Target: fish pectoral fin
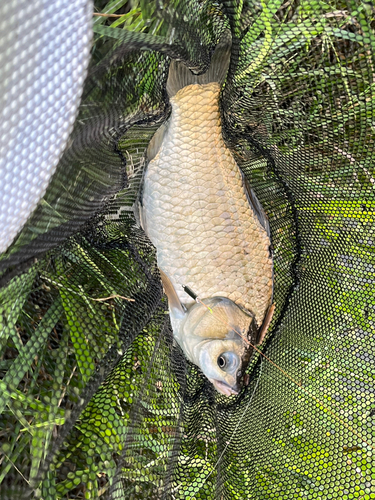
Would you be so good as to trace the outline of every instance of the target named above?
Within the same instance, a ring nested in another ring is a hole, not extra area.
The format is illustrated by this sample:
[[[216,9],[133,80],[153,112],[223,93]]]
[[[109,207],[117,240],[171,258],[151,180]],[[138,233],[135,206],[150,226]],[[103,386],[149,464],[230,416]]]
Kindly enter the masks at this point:
[[[181,303],[179,299],[176,291],[171,281],[167,275],[159,268],[159,270],[164,290],[168,298],[169,305],[170,309],[176,311],[178,316],[183,317],[186,313],[184,306]]]
[[[266,334],[269,326],[273,317],[274,312],[275,308],[275,303],[273,303],[269,307],[264,319],[261,327],[258,332],[256,342],[257,345],[260,345],[263,341]]]

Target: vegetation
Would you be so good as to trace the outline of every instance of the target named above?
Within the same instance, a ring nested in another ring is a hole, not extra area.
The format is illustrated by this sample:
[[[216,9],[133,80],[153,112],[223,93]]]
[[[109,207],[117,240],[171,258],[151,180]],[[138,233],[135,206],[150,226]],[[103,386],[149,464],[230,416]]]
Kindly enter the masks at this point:
[[[373,239],[374,187],[374,14],[369,4],[355,1],[262,1],[239,1],[230,23],[239,40],[239,59],[231,82],[223,89],[223,108],[228,130],[232,132],[234,154],[254,187],[270,219],[274,248],[276,317],[271,328],[272,340],[264,346],[267,359],[255,355],[249,368],[250,383],[238,399],[211,394],[196,367],[186,362],[170,335],[166,305],[158,286],[153,249],[134,227],[128,208],[133,203],[141,180],[144,151],[157,125],[136,124],[128,129],[118,144],[127,160],[128,187],[117,194],[104,213],[88,228],[45,256],[0,291],[1,326],[0,391],[0,487],[14,497],[15,487],[29,484],[43,500],[70,498],[102,499],[114,487],[121,498],[159,498],[167,481],[172,498],[191,499],[229,498],[374,499],[373,434],[371,417],[375,411],[373,341],[375,308]],[[97,1],[94,22],[93,67],[118,48],[121,41],[177,46],[185,41],[174,12],[190,12],[211,19],[210,29],[230,26],[220,2],[173,1],[161,16],[156,7],[159,1]],[[129,89],[128,107],[122,114],[135,114],[151,100],[153,112],[161,95],[166,56],[147,51],[124,62],[124,88]],[[274,166],[261,155],[259,147],[273,151]],[[102,90],[93,91],[82,106],[93,105]],[[66,428],[71,430],[55,450],[56,438]],[[57,204],[46,207],[59,215]],[[17,251],[29,238],[18,240]],[[70,182],[83,186],[82,178]],[[111,66],[106,82],[112,82]]]

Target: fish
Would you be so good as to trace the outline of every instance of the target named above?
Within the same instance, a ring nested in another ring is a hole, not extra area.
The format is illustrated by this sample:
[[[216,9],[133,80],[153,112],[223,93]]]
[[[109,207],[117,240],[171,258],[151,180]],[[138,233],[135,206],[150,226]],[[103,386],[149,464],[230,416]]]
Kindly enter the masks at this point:
[[[171,114],[167,121],[157,130],[150,143],[146,155],[147,162],[136,212],[137,220],[155,247],[158,266],[169,306],[169,311],[174,338],[188,359],[199,367],[218,392],[226,396],[237,394],[241,388],[243,376],[255,344],[261,343],[265,333],[262,323],[268,326],[273,310],[273,266],[269,225],[265,212],[224,141],[220,108],[220,92],[229,66],[230,44],[225,41],[216,47],[207,73],[196,76],[181,62],[171,61],[166,89],[170,100]]]

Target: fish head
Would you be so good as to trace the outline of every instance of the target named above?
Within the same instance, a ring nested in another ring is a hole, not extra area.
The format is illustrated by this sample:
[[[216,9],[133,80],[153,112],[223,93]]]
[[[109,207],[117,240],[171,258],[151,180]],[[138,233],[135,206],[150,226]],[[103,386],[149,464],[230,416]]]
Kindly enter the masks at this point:
[[[179,324],[177,339],[187,357],[200,368],[205,375],[213,384],[217,391],[227,396],[239,393],[243,374],[251,355],[252,348],[248,341],[252,342],[253,335],[248,336],[255,324],[254,318],[229,299],[224,297],[212,297],[195,304],[186,312],[184,320]]]
[[[220,340],[210,340],[199,346],[200,347],[199,358],[197,363],[205,375],[214,386],[217,391],[227,396],[234,394],[238,394],[240,387],[239,379],[242,373],[241,367],[242,363],[242,353],[243,349],[240,342]]]
[[[175,289],[167,274],[160,269],[160,273],[165,291],[168,297],[170,316],[174,337],[189,360],[198,366],[215,387],[217,391],[227,396],[238,393],[241,386],[244,372],[250,359],[257,334],[257,328],[254,316],[249,312],[244,310],[231,300],[221,296],[206,298],[195,303],[187,309],[180,301]]]

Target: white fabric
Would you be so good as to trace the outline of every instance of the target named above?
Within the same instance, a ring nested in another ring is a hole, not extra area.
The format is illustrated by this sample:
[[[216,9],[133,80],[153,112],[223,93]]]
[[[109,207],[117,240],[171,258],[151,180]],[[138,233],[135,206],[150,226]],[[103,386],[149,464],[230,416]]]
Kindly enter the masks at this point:
[[[67,143],[76,116],[88,65],[92,34],[92,2],[88,0],[33,0],[9,0],[0,3],[0,253],[5,251],[24,224],[43,196]]]

